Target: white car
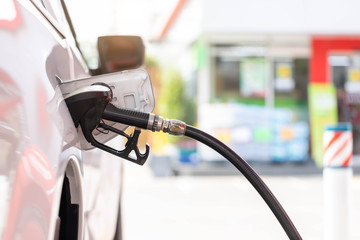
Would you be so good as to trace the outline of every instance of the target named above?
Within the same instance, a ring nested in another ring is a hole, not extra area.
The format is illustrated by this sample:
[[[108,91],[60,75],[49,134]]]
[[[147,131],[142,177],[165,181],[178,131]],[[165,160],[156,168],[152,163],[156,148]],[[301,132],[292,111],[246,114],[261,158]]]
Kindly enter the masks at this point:
[[[70,18],[63,0],[0,0],[0,7],[0,229],[0,239],[121,239],[120,207],[122,174],[122,159],[93,147],[82,135],[80,128],[75,125],[63,98],[78,86],[76,80],[81,79],[81,86],[90,85],[95,82],[111,81],[118,84],[136,88],[135,83],[125,84],[133,76],[144,76],[151,89],[147,73],[139,70],[120,72],[116,71],[140,67],[143,61],[144,49],[141,40],[135,37],[110,36],[99,39],[98,45],[101,66],[95,70],[89,70],[78,48]],[[98,141],[104,144],[116,135],[98,131],[97,136]],[[147,88],[150,102],[142,105],[144,111],[151,111],[153,107],[152,91]],[[136,108],[137,93],[133,93],[133,100],[136,104],[131,107]],[[123,40],[127,43],[115,46]],[[127,126],[119,126],[123,130]]]

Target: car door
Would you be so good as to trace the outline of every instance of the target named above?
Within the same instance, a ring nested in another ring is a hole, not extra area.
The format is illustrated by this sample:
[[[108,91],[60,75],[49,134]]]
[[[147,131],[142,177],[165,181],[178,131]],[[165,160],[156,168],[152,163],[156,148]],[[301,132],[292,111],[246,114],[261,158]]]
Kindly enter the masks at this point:
[[[74,73],[69,52],[69,45],[63,32],[42,1],[23,1],[5,0],[0,3],[0,25],[0,70],[1,112],[0,116],[1,146],[1,186],[2,196],[0,223],[1,236],[5,239],[23,238],[40,239],[46,239],[53,234],[56,222],[59,198],[58,188],[56,188],[62,180],[62,174],[69,157],[64,154],[63,147],[64,143],[63,130],[73,128],[73,126],[58,124],[57,119],[69,119],[60,123],[72,122],[67,109],[57,109],[51,100],[57,96],[57,86],[59,79],[71,79]],[[80,151],[73,150],[72,154],[77,156],[80,162]]]

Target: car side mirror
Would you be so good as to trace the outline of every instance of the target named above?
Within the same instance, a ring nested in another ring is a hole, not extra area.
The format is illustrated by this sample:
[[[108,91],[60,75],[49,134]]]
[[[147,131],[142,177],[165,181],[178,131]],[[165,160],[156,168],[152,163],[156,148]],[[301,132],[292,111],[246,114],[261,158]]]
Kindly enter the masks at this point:
[[[145,48],[141,37],[137,36],[122,36],[103,36],[98,38],[97,44],[99,56],[99,74],[110,73],[125,70],[137,68],[143,64],[144,60],[144,56]]]

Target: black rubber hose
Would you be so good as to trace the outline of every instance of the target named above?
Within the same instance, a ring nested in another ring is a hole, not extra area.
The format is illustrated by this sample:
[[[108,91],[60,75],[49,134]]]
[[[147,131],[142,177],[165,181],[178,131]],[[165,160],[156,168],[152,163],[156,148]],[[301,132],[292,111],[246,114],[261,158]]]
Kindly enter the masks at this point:
[[[203,143],[216,151],[232,163],[248,180],[262,197],[274,214],[283,228],[286,233],[291,240],[298,240],[302,239],[296,228],[279,202],[270,190],[257,173],[253,170],[251,166],[232,150],[223,143],[212,136],[194,127],[187,125],[186,127],[185,136],[192,138]]]
[[[115,122],[120,122],[120,123],[145,129],[147,129],[148,122],[149,118],[149,113],[146,113],[132,110],[124,109],[117,108],[111,104],[108,104],[105,109],[102,115],[102,118],[108,120]]]

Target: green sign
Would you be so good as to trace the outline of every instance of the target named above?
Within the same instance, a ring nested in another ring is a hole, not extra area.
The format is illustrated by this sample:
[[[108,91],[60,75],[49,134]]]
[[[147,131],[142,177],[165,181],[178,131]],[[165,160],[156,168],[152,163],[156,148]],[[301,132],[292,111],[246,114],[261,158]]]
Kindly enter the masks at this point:
[[[333,84],[327,83],[311,83],[309,86],[309,106],[310,116],[311,136],[312,156],[318,166],[321,167],[323,159],[323,136],[325,125],[330,124],[337,123],[337,104],[336,89]]]
[[[196,69],[200,69],[207,66],[208,62],[207,63],[208,54],[208,50],[206,45],[199,40],[197,40],[192,47],[192,50],[193,60],[195,64]]]

